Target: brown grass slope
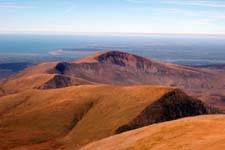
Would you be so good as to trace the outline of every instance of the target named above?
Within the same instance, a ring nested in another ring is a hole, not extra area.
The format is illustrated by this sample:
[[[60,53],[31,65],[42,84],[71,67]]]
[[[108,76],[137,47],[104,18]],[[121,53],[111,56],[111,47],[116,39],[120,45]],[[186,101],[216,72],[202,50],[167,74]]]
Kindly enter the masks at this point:
[[[131,85],[142,84],[152,84],[172,86],[176,86],[188,89],[210,89],[214,86],[220,87],[223,83],[217,81],[217,76],[216,72],[204,69],[199,69],[188,67],[171,64],[167,64],[151,60],[135,55],[123,52],[115,51],[107,51],[105,52],[100,52],[86,57],[71,63],[59,63],[54,67],[53,73],[57,73],[70,76],[74,76],[78,77],[94,82],[108,84]],[[210,83],[209,81],[214,81],[214,83]]]
[[[132,87],[101,85],[94,85],[84,86],[80,86],[49,90],[29,90],[15,94],[10,95],[0,98],[0,150],[15,149],[40,149],[50,150],[59,147],[71,150],[77,149],[91,142],[116,134],[121,127],[126,125],[132,127],[124,131],[163,121],[189,116],[212,113],[217,113],[217,110],[208,107],[200,101],[191,98],[179,90],[170,87],[152,86],[132,86]],[[186,108],[184,109],[177,109],[176,107]],[[160,110],[156,109],[158,106]]]
[[[221,150],[225,149],[225,142],[224,144],[225,136],[225,115],[215,115],[213,116],[203,116],[193,117],[181,119],[174,121],[152,125],[121,134],[110,137],[90,144],[80,149],[81,150]]]
[[[135,55],[118,51],[105,51],[103,52],[99,52],[76,61],[70,62],[57,62],[40,64],[26,69],[18,74],[11,77],[2,84],[0,94],[4,92],[5,94],[18,92],[27,89],[39,88],[42,89],[51,89],[75,85],[100,84],[127,85],[158,85],[175,86],[203,100],[209,104],[225,108],[224,98],[225,96],[225,71],[214,70],[206,69],[194,68],[171,64],[168,64],[148,59]]]
[[[11,76],[0,83],[0,96],[15,93],[26,90],[31,89],[50,89],[66,87],[74,85],[83,85],[90,84],[88,85],[94,84],[94,83],[75,77],[69,77],[64,75],[56,74],[49,74],[48,71],[55,67],[58,63],[59,62],[51,62],[49,63],[43,63],[35,66],[29,67],[26,69],[15,75]]]

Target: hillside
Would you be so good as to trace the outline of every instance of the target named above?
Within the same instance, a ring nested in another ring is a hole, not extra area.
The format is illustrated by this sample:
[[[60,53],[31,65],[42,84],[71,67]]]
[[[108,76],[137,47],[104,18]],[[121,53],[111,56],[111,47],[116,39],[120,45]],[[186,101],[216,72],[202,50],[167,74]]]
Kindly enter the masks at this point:
[[[74,86],[66,88],[47,90],[28,90],[19,93],[6,96],[0,98],[0,149],[5,150],[14,148],[14,150],[28,150],[33,149],[54,150],[60,147],[69,150],[74,150],[91,142],[116,134],[148,125],[189,116],[215,113],[219,113],[219,110],[208,106],[198,100],[191,98],[181,91],[175,88],[158,86],[121,86],[99,85],[84,85],[82,86]]]
[[[89,84],[89,85],[94,84],[94,83],[75,77],[68,77],[63,75],[57,74],[50,74],[49,75],[48,70],[52,69],[58,63],[56,62],[53,62],[49,63],[42,63],[38,65],[30,67],[2,81],[1,86],[2,84],[1,88],[3,92],[5,95],[22,91],[29,89],[49,89],[60,88],[74,85],[78,85]]]
[[[225,115],[215,115],[213,116],[202,116],[186,118],[168,122],[153,125],[138,129],[128,132],[107,138],[100,141],[94,142],[80,149],[83,150],[142,150],[221,150],[225,148],[225,142],[224,144],[225,136]]]
[[[148,59],[135,55],[118,51],[103,51],[88,56],[72,62],[62,62],[44,63],[30,67],[19,73],[9,78],[0,86],[4,91],[5,94],[13,93],[29,89],[51,89],[76,85],[102,84],[123,85],[161,85],[177,87],[183,90],[189,94],[202,100],[211,105],[214,105],[218,107],[225,108],[224,98],[225,96],[225,72],[221,70],[215,70],[195,68],[171,64],[164,63]]]

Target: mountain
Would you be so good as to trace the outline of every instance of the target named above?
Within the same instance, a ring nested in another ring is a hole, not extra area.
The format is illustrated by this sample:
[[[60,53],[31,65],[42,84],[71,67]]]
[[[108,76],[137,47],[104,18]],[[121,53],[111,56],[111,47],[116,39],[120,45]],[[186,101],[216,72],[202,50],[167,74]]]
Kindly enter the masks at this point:
[[[168,122],[164,123],[157,124],[134,130],[126,133],[113,136],[90,144],[80,149],[81,150],[103,150],[101,149],[108,150],[182,150],[180,149],[189,150],[222,150],[225,146],[224,142],[225,136],[225,115],[215,115],[213,116],[202,116],[186,118]]]
[[[207,80],[212,80],[212,78],[216,81],[215,73],[208,70],[203,70],[182,66],[162,63],[157,61],[150,60],[139,56],[127,53],[116,51],[107,51],[94,54],[71,63],[58,63],[51,73],[57,73],[69,76],[74,76],[82,78],[93,82],[109,84],[129,85],[144,84],[156,84],[160,85],[162,84],[170,86],[177,86],[192,89],[212,88],[211,87]],[[214,84],[220,84],[218,81]]]
[[[219,64],[214,64],[204,65],[194,66],[200,68],[205,68],[214,69],[225,70],[225,64],[221,64],[223,63]]]
[[[73,86],[65,88],[46,90],[32,89],[17,93],[1,97],[0,102],[0,150],[14,149],[15,150],[30,150],[34,149],[53,150],[60,148],[68,150],[75,150],[91,142],[95,141],[117,134],[152,124],[177,119],[183,117],[207,114],[223,113],[219,110],[209,106],[198,100],[190,97],[180,90],[172,87],[154,86],[123,86],[101,85],[83,85],[79,86]]]
[[[27,89],[45,89],[58,88],[76,85],[103,84],[122,85],[161,85],[178,87],[189,94],[207,102],[208,104],[217,106],[225,109],[225,104],[224,100],[225,94],[225,71],[221,70],[215,70],[196,68],[172,64],[164,63],[153,60],[147,59],[143,57],[119,51],[103,51],[88,56],[71,62],[60,62],[44,63],[30,67],[19,73],[5,80],[1,87],[5,94],[18,92]]]

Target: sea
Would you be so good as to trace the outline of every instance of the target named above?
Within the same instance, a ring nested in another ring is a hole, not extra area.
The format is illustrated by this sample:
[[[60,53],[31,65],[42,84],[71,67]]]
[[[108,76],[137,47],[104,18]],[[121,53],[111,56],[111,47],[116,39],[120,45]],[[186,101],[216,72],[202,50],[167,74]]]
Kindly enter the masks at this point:
[[[48,34],[0,34],[0,63],[9,62],[16,62],[31,61],[35,62],[50,61],[69,61],[73,59],[77,59],[98,51],[111,50],[118,50],[136,54],[145,57],[166,62],[187,65],[199,65],[212,64],[225,63],[225,36],[217,35],[175,35],[153,34],[78,34],[64,35],[56,34],[52,35]]]

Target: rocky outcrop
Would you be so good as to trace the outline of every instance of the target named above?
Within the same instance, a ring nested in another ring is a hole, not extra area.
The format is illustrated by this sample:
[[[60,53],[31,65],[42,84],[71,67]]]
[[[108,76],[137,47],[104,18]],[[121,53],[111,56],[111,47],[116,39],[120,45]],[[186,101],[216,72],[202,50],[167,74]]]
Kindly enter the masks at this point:
[[[158,100],[149,106],[144,109],[141,114],[140,114],[130,122],[127,124],[119,127],[116,131],[117,134],[120,133],[138,128],[156,123],[173,120],[185,117],[192,116],[208,114],[214,114],[223,113],[219,109],[211,107],[208,106],[199,100],[193,98],[188,96],[183,92],[180,90],[175,90],[173,91],[168,93],[163,96]]]
[[[80,85],[92,85],[96,83],[89,82],[89,81],[78,78],[66,76],[64,75],[54,75],[53,78],[52,78],[40,86],[34,88],[39,89],[51,89],[62,88],[71,86]]]
[[[72,82],[71,78],[69,77],[68,77],[61,75],[55,75],[54,77],[39,87],[36,88],[39,89],[52,89],[66,87],[73,85]]]

